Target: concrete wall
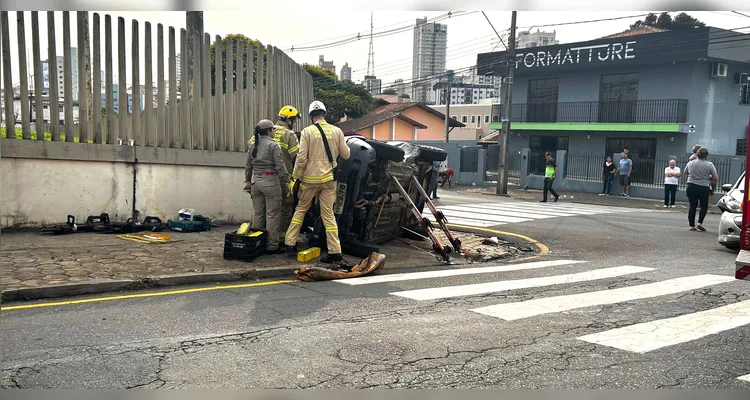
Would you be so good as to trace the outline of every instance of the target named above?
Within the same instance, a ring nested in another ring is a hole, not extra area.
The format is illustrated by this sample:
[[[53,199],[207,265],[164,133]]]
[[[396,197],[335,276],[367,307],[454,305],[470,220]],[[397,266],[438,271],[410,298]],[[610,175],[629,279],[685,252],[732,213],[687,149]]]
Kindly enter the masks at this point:
[[[708,147],[713,155],[735,155],[736,140],[746,138],[750,113],[750,105],[739,105],[739,88],[733,85],[734,73],[748,69],[736,64],[729,64],[728,76],[724,78],[710,78],[710,61],[669,65],[655,65],[627,68],[586,69],[547,76],[540,74],[532,76],[516,77],[513,86],[513,98],[515,104],[528,103],[528,81],[532,79],[558,78],[559,86],[558,102],[599,101],[599,92],[601,76],[605,74],[632,73],[639,73],[638,100],[663,99],[685,99],[689,100],[688,111],[688,123],[696,125],[696,133],[668,133],[562,132],[558,134],[571,136],[571,151],[584,151],[579,146],[597,151],[605,150],[595,138],[620,137],[658,138],[658,155],[681,154],[689,152],[694,144],[699,143]],[[584,137],[590,133],[593,140],[586,142],[578,140],[574,150],[573,137]],[[523,147],[523,138],[516,139],[515,134],[513,139],[518,141],[513,146],[518,149]],[[675,137],[675,142],[669,142],[670,135]]]
[[[7,158],[3,155],[0,161],[0,180],[2,184],[2,190],[0,194],[0,227],[23,226],[38,226],[42,224],[64,222],[69,214],[73,215],[78,219],[83,220],[90,215],[97,215],[103,212],[109,213],[111,218],[127,218],[131,216],[132,207],[133,176],[131,167],[124,163],[106,162],[95,162],[37,159]]]
[[[0,180],[2,184],[0,195],[0,227],[33,227],[64,222],[70,213],[79,220],[105,212],[114,220],[123,221],[132,216],[133,204],[139,217],[156,216],[165,220],[175,218],[179,208],[190,208],[215,220],[237,222],[251,220],[253,212],[249,194],[243,192],[245,153],[236,152],[201,151],[123,146],[2,139],[0,159]]]

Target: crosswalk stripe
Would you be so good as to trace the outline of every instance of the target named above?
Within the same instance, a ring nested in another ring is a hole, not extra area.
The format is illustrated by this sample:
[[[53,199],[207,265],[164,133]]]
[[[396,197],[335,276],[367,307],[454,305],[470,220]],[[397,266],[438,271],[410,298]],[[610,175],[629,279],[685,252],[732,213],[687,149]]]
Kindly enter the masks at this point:
[[[548,217],[556,217],[569,216],[570,214],[557,211],[530,210],[518,207],[481,206],[462,206],[462,208],[468,208],[474,211],[474,210],[485,213],[511,213],[523,217],[533,216]],[[452,210],[457,209],[452,206],[441,208],[441,210]]]
[[[352,285],[360,285],[412,280],[458,276],[491,273],[525,270],[585,263],[585,261],[569,260],[555,260],[553,261],[544,261],[475,268],[452,269],[444,270],[393,274],[369,276],[345,279],[335,281],[343,284]]]
[[[511,290],[528,288],[549,286],[568,283],[589,281],[620,276],[642,272],[653,271],[655,268],[649,268],[633,266],[622,266],[571,274],[516,280],[492,282],[488,283],[454,286],[394,292],[389,294],[417,300],[430,300],[454,297],[478,295]]]
[[[737,379],[745,381],[750,382],[750,374],[742,376],[741,376],[737,378]]]
[[[489,209],[467,206],[450,206],[441,208],[440,209],[446,216],[453,215],[457,212],[468,212],[477,217],[483,217],[487,215],[494,215],[521,218],[527,220],[527,218],[549,218],[554,217],[554,215],[534,213],[531,217],[528,212],[511,211],[504,209]]]
[[[652,321],[579,337],[578,339],[586,342],[603,345],[631,352],[644,353],[666,347],[698,339],[742,326],[750,323],[750,300],[740,302],[700,312],[682,315],[677,317]]]
[[[545,214],[555,216],[570,216],[571,214],[580,215],[588,214],[585,212],[580,212],[558,209],[557,210],[546,208],[529,207],[521,205],[515,205],[497,204],[495,205],[475,205],[472,207],[488,210],[496,210],[500,209],[509,211],[520,212],[528,214]]]
[[[441,210],[446,217],[470,219],[476,219],[488,221],[508,223],[514,223],[530,221],[532,219],[505,216],[489,214],[481,214],[474,212],[468,212],[451,209],[449,210]]]
[[[500,225],[504,225],[505,223],[494,222],[477,219],[453,218],[449,218],[448,224],[454,224],[471,226],[480,227],[490,227]],[[430,214],[423,214],[423,216],[432,222],[436,222],[436,219]]]
[[[470,311],[506,320],[516,320],[541,315],[600,305],[614,304],[633,300],[649,298],[693,290],[708,286],[734,281],[734,276],[712,275],[711,274],[684,277],[643,285],[593,292],[536,299],[526,301],[495,305],[473,309]]]

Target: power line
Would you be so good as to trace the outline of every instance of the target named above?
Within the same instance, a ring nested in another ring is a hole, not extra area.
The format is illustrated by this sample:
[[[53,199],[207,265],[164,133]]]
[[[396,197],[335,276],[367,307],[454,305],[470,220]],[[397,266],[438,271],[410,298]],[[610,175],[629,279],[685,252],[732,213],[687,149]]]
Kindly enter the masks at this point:
[[[402,72],[407,72],[411,70],[411,66],[406,66],[412,63],[412,60],[405,60],[407,61],[402,61],[395,65],[393,65],[387,68],[382,68],[378,71],[382,75],[389,75]],[[480,49],[491,45],[491,43],[483,43],[479,44],[475,44],[467,48],[462,51],[452,55],[445,60],[447,61],[454,60],[458,58],[462,58],[468,56],[466,55],[475,54]],[[357,77],[361,76],[361,71],[357,76]]]
[[[446,47],[446,51],[447,50],[459,47],[465,47],[465,45],[481,40],[487,39],[495,36],[493,35],[483,35],[485,36],[478,37],[473,39],[458,43],[456,43]],[[404,65],[413,62],[413,57],[399,60],[380,64],[380,66],[395,65]],[[366,70],[363,68],[352,70],[352,73],[360,73]]]
[[[320,45],[295,48],[293,45],[290,49],[283,50],[286,52],[320,50],[343,45],[361,40],[362,36],[363,35],[359,34],[358,35],[334,42]],[[373,34],[372,37],[381,37],[388,36],[412,30],[415,28],[414,24],[402,27],[376,33]],[[449,12],[432,20],[427,20],[431,23],[441,21],[446,19],[470,15],[478,12],[476,11],[472,11],[470,12],[462,12],[455,14],[453,12]]]
[[[734,32],[725,36],[710,38],[707,44],[721,44],[737,42],[743,42],[747,40],[748,34]],[[500,64],[507,64],[509,60],[501,58],[496,61],[481,63],[453,69],[454,73],[457,73],[469,71],[473,68],[478,68],[489,67]],[[410,80],[404,80],[398,83],[405,85],[409,84],[413,85],[436,80],[448,76],[448,72],[437,74]],[[694,41],[696,36],[701,33],[688,30],[680,41],[669,43],[672,45],[689,43]],[[646,49],[655,47],[654,43],[658,43],[662,39],[654,38],[642,40],[638,43],[646,44],[645,46],[641,46],[640,49]],[[683,50],[667,53],[663,53],[660,55],[677,55],[693,52],[690,50]],[[726,30],[730,32],[737,30],[750,29],[750,26],[744,26]],[[739,46],[732,46],[724,47],[721,49],[726,49],[750,47],[750,45],[741,45]],[[639,64],[642,65],[663,63],[665,61],[654,61]],[[394,81],[387,86],[397,83]]]
[[[508,47],[505,43],[500,35],[494,27],[494,26],[489,19],[484,11],[482,11],[482,13],[492,28],[495,33],[502,43],[505,48],[508,49]]]
[[[519,29],[522,28],[529,30],[536,28],[550,27],[557,26],[573,25],[589,23],[602,22],[617,20],[628,19],[632,18],[645,17],[650,14],[641,14],[637,15],[607,18],[591,20],[579,21],[561,23],[540,25],[535,25],[528,27],[519,27]]]
[[[737,11],[732,11],[733,13],[746,17],[750,18],[750,15],[745,14]]]
[[[350,37],[356,34],[348,34],[346,35],[312,41],[310,42],[300,43],[299,46],[303,46],[313,44],[324,42],[332,41]],[[410,23],[410,21],[403,21],[383,26],[378,28],[379,29]],[[433,18],[444,14],[442,13],[437,13],[427,18]],[[359,31],[356,35],[360,35]]]

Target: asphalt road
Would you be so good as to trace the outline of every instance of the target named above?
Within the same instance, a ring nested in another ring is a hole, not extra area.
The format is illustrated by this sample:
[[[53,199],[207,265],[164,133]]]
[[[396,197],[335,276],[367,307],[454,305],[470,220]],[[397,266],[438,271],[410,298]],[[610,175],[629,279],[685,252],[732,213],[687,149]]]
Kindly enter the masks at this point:
[[[589,206],[529,203],[476,195],[471,202],[498,203],[496,211],[548,207],[548,218],[523,217],[524,221],[499,225],[493,228],[526,235],[547,244],[550,253],[529,261],[493,264],[495,270],[462,269],[463,275],[423,277],[412,275],[378,278],[384,281],[288,283],[1,311],[2,387],[43,388],[740,388],[750,389],[750,381],[737,378],[750,374],[750,304],[750,282],[733,280],[735,254],[716,244],[717,216],[709,216],[706,233],[687,231],[686,213],[611,209],[606,215]],[[467,204],[461,194],[441,194],[441,203],[450,208]],[[392,270],[388,274],[440,271],[448,268]],[[586,214],[559,216],[576,209]]]

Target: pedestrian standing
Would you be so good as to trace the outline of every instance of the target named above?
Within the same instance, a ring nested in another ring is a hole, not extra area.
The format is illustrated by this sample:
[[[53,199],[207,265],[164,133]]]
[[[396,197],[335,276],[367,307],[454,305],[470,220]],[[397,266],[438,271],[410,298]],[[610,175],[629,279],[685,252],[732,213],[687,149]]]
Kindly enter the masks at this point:
[[[718,180],[718,175],[715,167],[711,162],[707,161],[708,150],[702,146],[696,153],[696,159],[689,162],[686,166],[684,172],[688,175],[686,193],[690,203],[688,216],[689,230],[694,231],[698,230],[703,231],[707,230],[702,225],[708,210],[708,204],[711,184],[711,180]],[[699,203],[701,207],[697,226],[695,223],[696,210]]]
[[[681,173],[680,168],[676,166],[676,160],[670,160],[669,165],[665,170],[665,188],[664,209],[669,207],[674,208],[675,206],[675,199]]]
[[[633,163],[631,159],[628,158],[628,153],[623,152],[618,167],[620,184],[622,188],[621,196],[629,197],[629,189]]]
[[[433,199],[440,199],[437,195],[437,189],[438,185],[440,162],[434,161],[429,172],[429,178],[428,195]]]
[[[557,169],[558,168],[556,162],[554,158],[552,158],[551,153],[547,152],[545,154],[546,163],[545,161],[545,177],[544,182],[543,199],[539,202],[547,202],[548,192],[554,196],[554,202],[558,201],[559,197],[558,193],[553,189],[553,184],[556,177]]]
[[[274,125],[272,121],[265,119],[256,124],[254,135],[254,141],[249,145],[245,174],[245,191],[250,193],[254,210],[254,217],[251,226],[253,230],[266,230],[268,237],[266,250],[272,253],[278,253],[280,249],[279,232],[281,214],[282,190],[280,183],[286,187],[289,180],[288,173],[282,157],[280,145],[273,140],[274,132]]]
[[[304,217],[312,204],[313,200],[317,198],[323,225],[326,233],[327,243],[327,255],[319,260],[324,263],[332,263],[342,261],[343,259],[337,224],[333,211],[333,206],[336,199],[336,182],[334,178],[338,158],[346,160],[350,158],[350,150],[347,144],[342,130],[336,126],[328,124],[325,119],[326,111],[325,105],[319,101],[313,101],[309,107],[309,114],[313,124],[307,127],[301,131],[299,149],[292,175],[291,192],[299,191],[299,201],[286,234],[285,241],[288,256],[297,256],[297,244]]]
[[[614,175],[618,167],[614,164],[611,155],[606,160],[602,167],[601,173],[603,180],[603,191],[599,194],[602,196],[611,194],[611,188]]]

